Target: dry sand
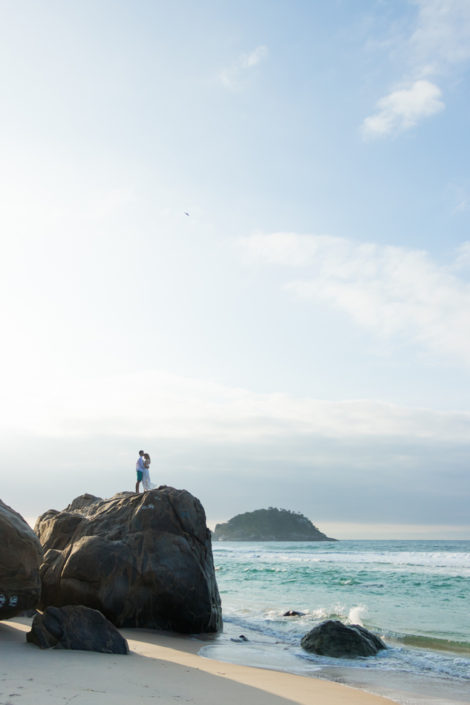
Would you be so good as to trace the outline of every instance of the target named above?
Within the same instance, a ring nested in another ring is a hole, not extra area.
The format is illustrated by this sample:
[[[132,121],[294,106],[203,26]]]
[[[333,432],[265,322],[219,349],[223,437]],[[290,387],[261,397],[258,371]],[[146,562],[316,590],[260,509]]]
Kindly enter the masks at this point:
[[[26,642],[25,634],[30,628],[31,620],[22,618],[0,622],[0,705],[107,705],[155,705],[191,703],[199,705],[390,705],[393,701],[346,686],[317,679],[268,670],[224,663],[199,656],[197,652],[203,644],[195,639],[157,633],[147,630],[121,630],[128,641],[131,652],[128,657],[80,651],[42,650]]]

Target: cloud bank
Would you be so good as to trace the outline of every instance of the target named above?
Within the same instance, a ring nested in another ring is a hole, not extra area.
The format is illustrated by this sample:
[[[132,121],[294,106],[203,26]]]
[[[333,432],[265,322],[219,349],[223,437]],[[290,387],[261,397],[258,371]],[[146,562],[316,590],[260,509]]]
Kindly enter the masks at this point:
[[[446,413],[367,400],[334,402],[279,394],[263,394],[197,379],[185,378],[154,370],[139,374],[47,384],[17,391],[5,400],[4,432],[0,445],[4,465],[10,469],[3,479],[2,498],[27,516],[34,516],[51,507],[64,507],[76,496],[87,491],[104,497],[133,487],[136,451],[142,446],[152,454],[152,480],[188,489],[201,499],[210,519],[225,520],[236,513],[269,505],[297,509],[317,521],[468,524],[468,465],[470,413]]]
[[[205,380],[183,377],[157,370],[139,373],[95,379],[48,381],[34,385],[29,381],[27,391],[16,388],[5,400],[2,425],[11,437],[18,435],[55,439],[68,438],[74,439],[100,437],[139,438],[181,439],[214,444],[254,444],[279,439],[315,437],[334,440],[385,439],[431,440],[437,442],[466,442],[470,435],[470,412],[440,412],[365,399],[333,401],[275,393],[260,393]]]

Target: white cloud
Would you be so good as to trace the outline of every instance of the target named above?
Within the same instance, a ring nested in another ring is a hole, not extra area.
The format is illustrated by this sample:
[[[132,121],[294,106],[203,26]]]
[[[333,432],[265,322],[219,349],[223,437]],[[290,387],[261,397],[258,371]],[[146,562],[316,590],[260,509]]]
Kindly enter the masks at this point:
[[[436,82],[436,77],[445,77],[455,71],[457,67],[470,59],[470,3],[465,0],[413,0],[418,9],[415,28],[399,49],[407,65],[401,83],[402,87],[392,90],[379,100],[377,104],[378,110],[363,121],[362,130],[364,138],[382,137],[404,131],[415,126],[423,119],[442,111],[445,107],[441,89]]]
[[[455,262],[455,269],[470,269],[470,241],[466,241],[461,244],[457,250],[457,256]]]
[[[30,438],[83,439],[102,437],[124,439],[138,438],[169,439],[174,443],[191,441],[215,444],[242,444],[251,447],[266,441],[313,436],[328,439],[415,439],[441,441],[468,441],[470,430],[470,413],[437,412],[371,400],[332,401],[274,393],[257,393],[248,389],[232,387],[205,380],[183,377],[160,371],[146,372],[95,379],[48,381],[28,385],[21,389],[17,386],[3,394],[3,416],[0,421],[7,438],[26,436]]]
[[[450,189],[455,205],[452,210],[452,214],[455,215],[460,213],[464,213],[470,210],[470,195],[467,187],[464,187],[456,185],[452,185]]]
[[[470,59],[470,3],[466,0],[415,0],[419,10],[416,28],[409,41],[411,59],[415,65],[415,70],[424,75],[443,73],[455,66]]]
[[[267,56],[267,46],[261,45],[254,50],[248,54],[243,54],[240,59],[240,66],[243,68],[250,68],[257,65],[261,61]]]
[[[363,125],[363,134],[367,137],[382,137],[391,133],[396,133],[413,127],[424,118],[440,112],[445,106],[441,98],[441,92],[438,86],[426,80],[418,80],[409,86],[395,90],[377,102],[377,112],[365,119]]]
[[[466,244],[458,251],[455,265],[444,267],[434,262],[427,252],[410,249],[349,241],[341,238],[290,233],[257,234],[240,240],[238,246],[247,258],[258,262],[308,269],[306,277],[287,280],[284,288],[296,297],[324,302],[347,313],[358,325],[371,329],[381,336],[404,336],[429,350],[470,364],[470,284],[456,272],[456,264],[463,265],[469,255]]]
[[[260,45],[250,52],[242,54],[230,67],[226,68],[220,72],[219,77],[222,84],[227,88],[231,90],[237,90],[241,88],[249,72],[266,58],[268,54],[268,48],[264,45]]]

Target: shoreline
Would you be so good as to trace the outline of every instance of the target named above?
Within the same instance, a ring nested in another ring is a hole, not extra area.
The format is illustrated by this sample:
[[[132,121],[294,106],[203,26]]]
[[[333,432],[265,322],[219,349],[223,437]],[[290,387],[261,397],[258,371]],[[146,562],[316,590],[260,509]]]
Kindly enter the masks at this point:
[[[324,658],[310,659],[287,643],[252,630],[238,627],[232,623],[224,621],[224,631],[206,640],[199,653],[203,656],[224,662],[280,671],[327,682],[339,683],[356,688],[374,695],[385,697],[400,705],[470,705],[468,694],[468,681],[459,683],[442,675],[412,673],[404,668],[377,667],[372,656],[371,662],[366,659],[330,659]],[[247,641],[240,641],[237,637],[242,630]],[[388,659],[387,652],[382,652],[377,658]],[[411,649],[419,653],[421,648]]]
[[[25,635],[30,628],[31,618],[15,618],[0,622],[0,691],[9,705],[12,697],[20,705],[52,705],[72,702],[76,705],[128,704],[130,700],[145,705],[189,702],[195,705],[239,705],[241,701],[251,705],[311,705],[312,701],[327,705],[393,705],[395,701],[343,684],[318,678],[230,663],[205,657],[199,654],[206,642],[194,637],[169,634],[142,629],[125,629],[119,630],[128,641],[131,654],[127,656],[82,651],[44,650],[26,642]]]

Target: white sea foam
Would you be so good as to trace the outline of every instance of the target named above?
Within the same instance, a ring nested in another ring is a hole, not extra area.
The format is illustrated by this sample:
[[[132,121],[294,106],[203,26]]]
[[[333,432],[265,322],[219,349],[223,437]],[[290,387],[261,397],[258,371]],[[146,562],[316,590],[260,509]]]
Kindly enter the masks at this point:
[[[282,631],[280,622],[273,613],[273,620],[256,620],[233,617],[225,621],[225,634],[221,641],[227,641],[232,635],[237,635],[242,632],[249,639],[249,648],[260,651],[266,649],[265,661],[267,666],[273,646],[299,659],[297,668],[294,662],[289,662],[284,659],[285,669],[297,672],[303,672],[302,662],[314,670],[320,667],[327,667],[374,670],[409,674],[431,678],[447,678],[463,683],[470,682],[470,660],[456,655],[394,645],[389,642],[386,651],[381,651],[376,657],[364,659],[338,659],[306,653],[300,646],[300,637],[306,630]],[[237,650],[226,660],[244,661],[243,651]],[[279,664],[272,663],[270,667],[279,668]],[[220,658],[215,653],[212,658]],[[211,657],[209,651],[205,655]]]
[[[296,657],[309,662],[316,667],[321,666],[340,666],[357,669],[361,668],[406,673],[431,677],[445,677],[455,679],[462,682],[470,682],[470,659],[450,654],[449,655],[422,649],[394,646],[389,643],[387,650],[380,652],[376,657],[368,659],[342,659],[339,665],[337,659],[307,653],[300,648],[300,640],[301,634],[297,631],[283,631],[278,620],[258,622],[247,619],[234,618],[226,621],[227,630],[228,634],[243,632],[249,639],[252,644],[256,646],[274,644],[286,648]],[[294,670],[291,665],[290,670]]]
[[[364,627],[363,620],[367,613],[367,607],[363,605],[352,607],[349,611],[347,619],[347,623],[352,624],[357,624]]]
[[[377,570],[385,570],[390,567],[396,570],[410,571],[414,569],[424,570],[428,573],[444,574],[453,577],[470,577],[470,552],[420,551],[366,551],[362,552],[332,551],[320,551],[314,548],[310,551],[304,550],[254,552],[249,551],[243,554],[243,559],[250,562],[255,560],[259,570],[261,565],[276,566],[276,570],[282,570],[279,564],[300,565],[314,565],[321,564],[361,566],[373,567]],[[217,547],[214,554],[218,553]]]
[[[371,659],[348,662],[341,660],[341,666],[352,670],[364,669],[368,673],[384,671],[399,679],[401,674],[409,674],[409,678],[440,681],[442,688],[467,688],[470,682],[470,623],[468,609],[470,597],[470,542],[407,542],[353,541],[327,544],[276,543],[256,544],[214,544],[214,555],[227,629],[225,633],[245,634],[250,638],[251,659],[262,650],[265,663],[277,668],[283,661],[273,650],[279,649],[284,655],[289,654],[287,670],[295,670],[299,661],[301,669],[338,668],[338,661],[306,654],[300,647],[301,637],[317,624],[327,619],[338,619],[347,624],[360,624],[383,638],[391,648]],[[303,613],[293,617],[283,616],[289,609]],[[237,645],[237,655],[246,647]],[[419,703],[428,703],[424,696]]]

